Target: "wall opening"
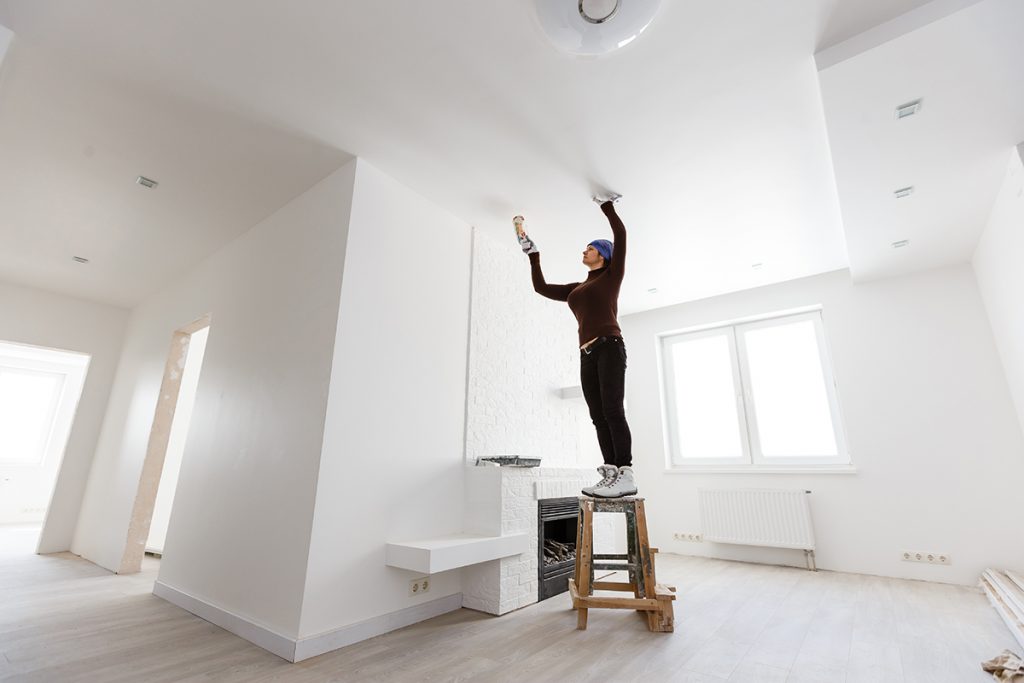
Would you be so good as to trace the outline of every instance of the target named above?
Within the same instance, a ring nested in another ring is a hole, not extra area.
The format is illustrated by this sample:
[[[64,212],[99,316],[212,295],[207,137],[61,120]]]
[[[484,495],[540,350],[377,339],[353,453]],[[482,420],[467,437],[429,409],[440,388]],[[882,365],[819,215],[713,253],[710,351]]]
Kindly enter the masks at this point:
[[[125,550],[118,569],[119,574],[135,573],[141,570],[143,556],[147,551],[155,555],[161,555],[172,515],[174,494],[184,455],[184,451],[211,320],[208,315],[174,332],[155,409],[149,440],[131,516]]]
[[[190,424],[209,327],[205,328],[191,334],[177,402],[166,453],[157,491],[149,532],[145,548],[147,553],[162,556],[173,502],[184,453],[186,438]]]
[[[50,504],[88,370],[90,355],[0,341],[0,525],[22,525],[34,528],[36,534],[43,523]]]

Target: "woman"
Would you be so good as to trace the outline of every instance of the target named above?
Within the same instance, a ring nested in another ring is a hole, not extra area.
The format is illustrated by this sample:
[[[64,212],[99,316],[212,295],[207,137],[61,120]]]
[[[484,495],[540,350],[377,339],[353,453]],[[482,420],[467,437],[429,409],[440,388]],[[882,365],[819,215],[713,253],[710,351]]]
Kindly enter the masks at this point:
[[[517,216],[513,219],[520,245],[530,259],[534,289],[541,295],[554,300],[567,302],[578,321],[582,387],[605,463],[598,470],[602,478],[596,485],[581,490],[586,495],[602,498],[616,498],[637,494],[631,459],[631,434],[624,412],[624,380],[626,365],[626,352],[617,319],[617,300],[623,276],[626,251],[626,233],[624,225],[613,207],[621,195],[613,195],[606,200],[593,197],[609,220],[615,243],[602,239],[592,241],[583,253],[583,263],[591,269],[585,281],[577,283],[554,285],[546,283],[541,268],[539,250],[523,229],[523,217]]]

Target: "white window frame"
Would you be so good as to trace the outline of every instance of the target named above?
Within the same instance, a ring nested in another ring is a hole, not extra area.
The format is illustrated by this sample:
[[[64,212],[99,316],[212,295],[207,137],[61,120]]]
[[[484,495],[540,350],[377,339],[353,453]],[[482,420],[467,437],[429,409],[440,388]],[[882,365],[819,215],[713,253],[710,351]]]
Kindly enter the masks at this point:
[[[666,461],[666,472],[752,472],[854,472],[846,442],[836,383],[825,333],[821,306],[817,306],[661,333],[657,335],[657,340]],[[837,455],[764,457],[760,446],[756,410],[751,389],[752,385],[743,331],[804,321],[810,320],[814,326],[819,356],[836,444]],[[696,339],[724,334],[728,337],[733,366],[733,375],[743,458],[682,458],[679,453],[678,426],[675,419],[675,391],[671,347],[674,341]]]
[[[734,394],[736,398],[738,422],[737,426],[740,436],[742,455],[735,458],[687,458],[685,462],[697,465],[741,465],[751,462],[750,443],[743,436],[747,429],[747,425],[743,395],[743,387],[739,368],[735,334],[729,334],[727,328],[719,327],[689,333],[682,335],[670,335],[675,338],[685,336],[687,341],[716,336],[726,336],[728,341],[733,379]],[[669,451],[669,465],[673,466],[673,455],[678,447],[679,442],[678,425],[675,419],[674,408],[676,404],[675,382],[669,380],[675,376],[673,361],[673,354],[667,352],[663,338],[659,346],[663,354],[662,386],[664,391],[663,410],[670,443],[673,450]]]

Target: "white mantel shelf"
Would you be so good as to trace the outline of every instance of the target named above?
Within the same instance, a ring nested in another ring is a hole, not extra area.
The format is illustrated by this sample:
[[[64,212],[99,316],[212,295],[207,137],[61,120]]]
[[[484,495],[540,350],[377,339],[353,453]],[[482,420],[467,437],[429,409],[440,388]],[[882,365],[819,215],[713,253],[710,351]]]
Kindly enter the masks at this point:
[[[386,547],[386,565],[393,567],[431,574],[521,554],[529,549],[529,539],[527,533],[498,536],[485,536],[466,534],[460,534],[424,540],[388,543]]]

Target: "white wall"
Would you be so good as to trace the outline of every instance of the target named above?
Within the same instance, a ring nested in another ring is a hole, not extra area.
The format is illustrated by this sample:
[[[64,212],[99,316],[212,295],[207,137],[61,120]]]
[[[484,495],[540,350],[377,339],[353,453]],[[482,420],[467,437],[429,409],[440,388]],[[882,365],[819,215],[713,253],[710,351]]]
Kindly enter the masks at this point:
[[[126,310],[14,285],[0,283],[0,340],[83,353],[91,357],[90,365],[49,507],[39,545],[39,552],[47,553],[69,550],[89,471],[111,389],[128,317]]]
[[[988,223],[973,257],[973,263],[979,286],[1015,403],[1020,423],[1024,429],[1024,303],[1024,270],[1021,266],[1024,250],[1024,142],[1013,150],[1005,179],[992,209]]]
[[[853,286],[846,270],[624,317],[622,323],[630,354],[627,390],[640,492],[648,498],[648,518],[654,543],[663,551],[757,561],[802,564],[800,552],[671,540],[673,532],[700,531],[696,495],[699,487],[811,489],[820,568],[973,585],[986,566],[1024,566],[1024,544],[1015,541],[1020,538],[1020,482],[1024,480],[1024,442],[973,273],[968,264]],[[831,349],[843,417],[856,474],[666,474],[655,333],[814,304],[822,304],[826,336]],[[901,562],[902,549],[948,553],[953,563],[947,567]]]
[[[408,597],[408,581],[417,575],[385,566],[385,542],[428,537],[462,531],[463,447],[470,271],[470,226],[358,159],[323,448],[316,491],[316,505],[300,630],[301,637],[315,636],[460,592],[458,570],[435,575],[428,595]]]
[[[74,551],[102,566],[116,569],[121,557],[164,367],[174,330],[210,313],[214,333],[210,335],[158,581],[170,587],[281,635],[297,633],[338,309],[338,302],[355,165],[350,162],[134,309],[75,537]]]
[[[188,434],[194,407],[204,352],[208,337],[209,327],[205,327],[189,335],[187,352],[167,445],[164,462],[154,503],[149,532],[145,546],[147,551],[163,553],[174,498],[183,458],[186,440]]]
[[[472,336],[469,377],[466,446],[467,465],[475,463],[477,457],[510,454],[542,458],[542,467],[597,466],[602,462],[595,432],[583,399],[562,399],[557,392],[561,388],[580,385],[577,322],[566,303],[545,299],[533,291],[529,261],[516,244],[510,220],[507,243],[501,243],[479,230],[474,238]],[[542,262],[549,265],[578,255],[542,252]],[[579,280],[586,278],[586,268],[580,265]]]

